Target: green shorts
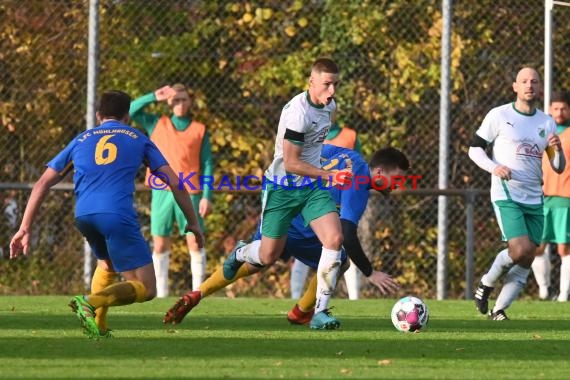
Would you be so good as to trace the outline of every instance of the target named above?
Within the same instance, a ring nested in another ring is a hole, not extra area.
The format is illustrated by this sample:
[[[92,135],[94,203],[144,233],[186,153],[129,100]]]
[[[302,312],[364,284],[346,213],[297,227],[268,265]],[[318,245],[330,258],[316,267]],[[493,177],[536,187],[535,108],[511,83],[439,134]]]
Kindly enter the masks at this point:
[[[509,241],[513,238],[523,236],[528,236],[531,241],[538,245],[540,244],[542,235],[544,221],[543,204],[531,205],[523,204],[509,200],[493,201],[493,206],[497,220],[503,236],[503,240]]]
[[[286,235],[289,228],[294,217],[301,213],[306,226],[313,220],[331,212],[338,212],[335,204],[328,190],[322,189],[315,185],[315,190],[309,186],[298,188],[285,188],[272,184],[264,189],[262,193],[262,205],[261,228],[262,235],[268,237],[276,239]]]
[[[177,204],[171,191],[153,189],[151,200],[151,234],[154,236],[160,236],[167,237],[172,235],[174,222],[176,220],[180,234],[183,235],[186,224],[186,219],[182,211]],[[204,224],[203,219],[198,213],[198,209],[201,198],[201,194],[191,194],[190,198],[196,213],[200,228],[204,231]]]
[[[570,243],[570,198],[556,197],[550,196],[552,197],[545,197],[544,212],[544,227],[541,241],[551,243],[566,244]]]

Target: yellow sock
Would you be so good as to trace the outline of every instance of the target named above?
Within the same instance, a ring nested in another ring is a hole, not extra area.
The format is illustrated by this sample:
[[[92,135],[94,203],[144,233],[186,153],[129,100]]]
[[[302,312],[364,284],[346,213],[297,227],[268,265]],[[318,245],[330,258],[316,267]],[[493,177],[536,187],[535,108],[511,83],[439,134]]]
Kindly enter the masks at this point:
[[[91,294],[97,293],[101,291],[105,288],[113,284],[117,279],[117,273],[107,271],[98,266],[97,266],[93,275],[91,286]],[[106,316],[107,316],[108,307],[102,307],[95,310],[96,314],[95,320],[98,326],[101,331],[105,331],[108,329],[107,324]]]
[[[135,288],[136,295],[135,302],[139,303],[146,302],[147,300],[147,290],[145,286],[142,282],[136,281],[126,281],[130,284]]]
[[[87,296],[87,301],[95,308],[106,306],[119,306],[131,304],[135,302],[144,302],[146,298],[146,287],[140,281],[125,281],[110,286],[95,294],[91,294]]]
[[[236,275],[232,280],[228,280],[224,278],[223,271],[223,267],[220,267],[198,287],[201,293],[203,298],[219,290],[236,281],[241,278],[248,276],[250,274],[249,269],[247,264],[243,264],[239,269]]]
[[[315,273],[311,279],[305,292],[301,298],[299,299],[297,303],[300,309],[305,312],[309,311],[315,307],[316,301],[317,278]]]

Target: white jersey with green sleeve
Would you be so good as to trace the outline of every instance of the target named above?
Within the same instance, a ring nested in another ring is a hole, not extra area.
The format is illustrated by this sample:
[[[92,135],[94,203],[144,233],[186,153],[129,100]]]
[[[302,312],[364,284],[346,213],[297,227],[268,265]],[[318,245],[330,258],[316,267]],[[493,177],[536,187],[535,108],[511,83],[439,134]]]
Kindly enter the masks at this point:
[[[526,114],[515,110],[514,102],[492,109],[486,116],[476,133],[488,142],[493,143],[492,158],[496,163],[511,168],[511,179],[507,181],[492,174],[491,195],[491,201],[510,200],[525,204],[539,204],[543,203],[542,180],[542,156],[548,145],[547,139],[549,135],[556,133],[556,124],[552,118],[536,108],[534,114]]]
[[[323,142],[331,126],[331,116],[336,107],[334,100],[327,105],[315,105],[310,101],[308,92],[306,91],[297,95],[288,102],[284,107],[281,114],[275,145],[275,150],[273,162],[265,172],[265,178],[274,183],[289,185],[294,185],[307,184],[308,181],[300,176],[286,172],[283,162],[283,140],[287,129],[297,132],[303,136],[303,142],[293,141],[297,144],[302,144],[301,160],[316,167],[321,167],[321,163],[320,159]]]

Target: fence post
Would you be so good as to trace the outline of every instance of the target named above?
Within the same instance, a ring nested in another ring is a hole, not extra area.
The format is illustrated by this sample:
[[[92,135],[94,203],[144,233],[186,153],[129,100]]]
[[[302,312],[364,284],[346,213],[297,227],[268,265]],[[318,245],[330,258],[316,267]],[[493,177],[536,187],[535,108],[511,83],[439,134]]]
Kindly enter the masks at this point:
[[[472,288],[474,277],[474,206],[476,197],[474,189],[468,189],[464,198],[466,205],[466,240],[465,273],[465,299],[472,299],[473,293],[473,288]]]
[[[545,32],[544,39],[544,81],[543,85],[544,111],[548,110],[550,103],[550,99],[552,84],[552,13],[554,5],[553,0],[544,0],[544,28]]]
[[[98,52],[99,48],[98,44],[99,34],[99,0],[89,0],[89,7],[88,44],[88,61],[87,86],[86,129],[92,129],[96,124],[95,116],[96,108],[96,91],[98,79]],[[89,245],[86,240],[84,243],[84,280],[86,288],[90,288],[93,266],[93,256]]]
[[[439,163],[438,184],[439,190],[448,189],[449,143],[450,105],[450,73],[451,31],[451,4],[452,0],[443,0],[442,4],[443,24],[441,54],[441,88],[440,105],[439,146]],[[448,241],[448,203],[447,196],[438,196],[438,236],[437,275],[437,300],[445,299],[447,295],[447,271]]]

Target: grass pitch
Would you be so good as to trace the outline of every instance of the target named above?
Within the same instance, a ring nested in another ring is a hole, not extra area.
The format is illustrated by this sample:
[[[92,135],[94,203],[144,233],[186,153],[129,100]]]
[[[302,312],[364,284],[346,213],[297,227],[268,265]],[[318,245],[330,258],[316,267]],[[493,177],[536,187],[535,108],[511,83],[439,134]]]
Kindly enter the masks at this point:
[[[285,318],[287,310],[294,304],[289,300],[207,298],[178,326],[163,326],[161,320],[164,312],[176,299],[171,298],[111,309],[108,321],[115,334],[115,338],[92,341],[83,335],[78,322],[67,306],[70,296],[42,297],[0,297],[0,379],[31,378],[146,378],[153,379],[198,378],[221,379],[283,378],[287,379],[356,378],[420,379],[427,378],[470,379],[492,378],[497,379],[547,379],[568,378],[570,373],[570,339],[569,304],[533,301],[517,301],[508,311],[511,321],[500,322],[490,321],[478,314],[470,301],[426,301],[430,311],[430,321],[427,329],[420,333],[399,333],[392,325],[388,315],[395,300],[333,300],[334,313],[343,323],[338,331],[312,331],[307,327],[289,325]]]

